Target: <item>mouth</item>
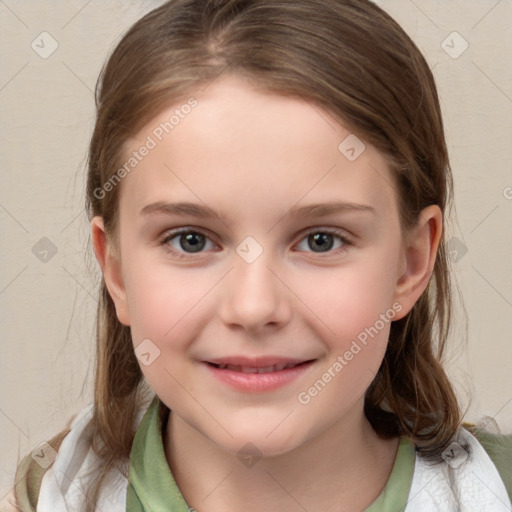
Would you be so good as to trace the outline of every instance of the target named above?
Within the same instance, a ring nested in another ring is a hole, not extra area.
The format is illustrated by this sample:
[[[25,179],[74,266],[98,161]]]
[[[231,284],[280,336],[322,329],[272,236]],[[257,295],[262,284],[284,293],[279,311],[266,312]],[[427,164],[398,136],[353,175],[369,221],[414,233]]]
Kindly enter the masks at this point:
[[[316,359],[296,359],[272,357],[253,359],[242,357],[231,357],[202,361],[211,375],[233,389],[244,392],[257,392],[270,391],[286,385],[305,374],[311,366],[315,363]]]

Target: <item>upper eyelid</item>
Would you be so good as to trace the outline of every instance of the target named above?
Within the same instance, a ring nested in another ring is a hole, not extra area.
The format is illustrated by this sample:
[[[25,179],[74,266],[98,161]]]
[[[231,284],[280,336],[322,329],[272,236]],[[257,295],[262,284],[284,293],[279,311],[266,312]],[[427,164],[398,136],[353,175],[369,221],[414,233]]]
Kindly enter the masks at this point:
[[[211,232],[203,228],[184,227],[180,228],[175,228],[167,230],[161,235],[160,240],[165,241],[163,240],[172,239],[182,234],[192,233],[196,233],[201,234],[205,236],[215,243],[215,236],[212,237]]]

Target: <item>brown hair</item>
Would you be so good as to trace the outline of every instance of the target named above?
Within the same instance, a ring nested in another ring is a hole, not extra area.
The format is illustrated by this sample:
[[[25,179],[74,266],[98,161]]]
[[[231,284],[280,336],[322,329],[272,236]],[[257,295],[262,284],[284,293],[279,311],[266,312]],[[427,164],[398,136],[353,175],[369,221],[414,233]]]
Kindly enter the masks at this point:
[[[103,195],[97,193],[122,165],[123,148],[127,140],[163,109],[199,87],[204,87],[223,72],[236,73],[274,93],[299,97],[328,111],[360,138],[369,142],[387,157],[394,175],[403,232],[415,225],[423,208],[438,204],[446,218],[452,199],[452,181],[439,103],[434,78],[422,54],[400,26],[380,8],[368,0],[173,0],[147,14],[126,33],[103,68],[97,86],[97,119],[90,146],[86,205],[90,216],[102,216],[112,250],[116,251],[116,226],[120,186]],[[407,436],[416,444],[419,454],[436,462],[461,422],[461,414],[456,396],[441,364],[450,330],[452,303],[444,217],[443,233],[429,286],[406,317],[392,323],[387,351],[378,373],[365,395],[365,413],[377,433],[384,437]],[[85,506],[92,512],[105,474],[128,459],[135,432],[133,423],[147,388],[133,349],[129,328],[119,323],[114,305],[103,280],[97,318],[97,355],[94,397],[94,416],[91,420],[93,447],[103,463]]]

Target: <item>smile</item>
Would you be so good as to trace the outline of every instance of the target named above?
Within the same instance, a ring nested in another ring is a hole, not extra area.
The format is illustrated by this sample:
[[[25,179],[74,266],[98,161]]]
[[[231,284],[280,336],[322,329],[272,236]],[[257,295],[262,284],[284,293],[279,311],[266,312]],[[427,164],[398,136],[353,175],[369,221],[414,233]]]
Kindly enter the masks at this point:
[[[316,360],[312,359],[305,359],[266,358],[252,359],[236,357],[202,361],[208,373],[223,384],[235,390],[250,393],[256,393],[273,390],[286,385],[303,375],[313,365]]]

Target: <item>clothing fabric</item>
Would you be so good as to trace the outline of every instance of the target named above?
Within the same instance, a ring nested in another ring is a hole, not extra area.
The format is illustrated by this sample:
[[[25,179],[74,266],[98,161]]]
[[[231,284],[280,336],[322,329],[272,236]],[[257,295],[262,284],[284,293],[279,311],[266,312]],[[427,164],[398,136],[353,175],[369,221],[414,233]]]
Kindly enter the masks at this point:
[[[478,438],[462,427],[444,455],[445,460],[442,464],[430,465],[416,455],[413,444],[405,437],[401,438],[393,468],[385,487],[377,498],[364,512],[482,512],[512,512],[512,436],[499,436],[484,434]],[[117,470],[109,475],[108,483],[102,490],[97,506],[98,510],[113,512],[193,512],[182,495],[171,472],[165,456],[159,412],[161,401],[155,396],[151,403],[140,410],[135,426],[137,430],[133,443],[127,472],[128,480]],[[20,500],[17,507],[24,512],[78,512],[84,500],[85,491],[98,461],[90,446],[90,434],[87,425],[92,413],[92,405],[83,410],[73,421],[70,431],[61,443],[54,464],[42,471],[29,454],[19,466],[16,478]],[[500,474],[493,460],[499,462]]]

